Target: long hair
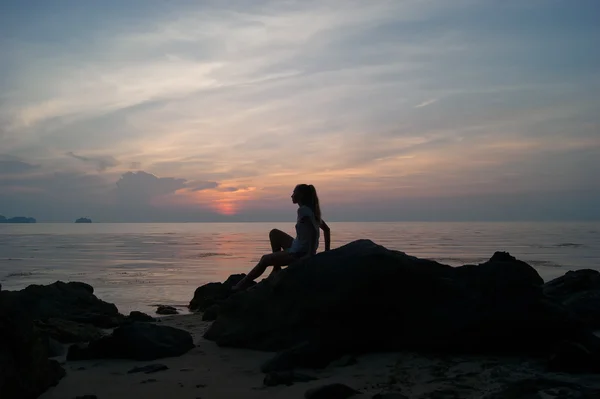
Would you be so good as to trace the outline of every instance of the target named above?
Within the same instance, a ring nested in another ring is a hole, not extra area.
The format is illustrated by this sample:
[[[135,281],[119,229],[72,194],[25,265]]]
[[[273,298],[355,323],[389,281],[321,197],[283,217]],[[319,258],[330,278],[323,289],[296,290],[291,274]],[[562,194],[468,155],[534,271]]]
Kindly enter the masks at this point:
[[[318,195],[317,196],[316,188],[312,185],[302,184],[298,184],[297,188],[300,192],[302,204],[307,206],[312,210],[317,222],[321,223],[321,212]]]

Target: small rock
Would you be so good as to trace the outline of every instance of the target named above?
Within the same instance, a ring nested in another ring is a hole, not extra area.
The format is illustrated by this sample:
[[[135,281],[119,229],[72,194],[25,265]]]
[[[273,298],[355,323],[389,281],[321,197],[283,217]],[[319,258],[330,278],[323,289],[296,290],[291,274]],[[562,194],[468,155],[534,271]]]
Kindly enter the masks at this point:
[[[355,395],[362,393],[343,384],[335,383],[309,389],[311,390],[306,391],[304,395],[305,399],[345,399]]]
[[[131,311],[128,317],[129,321],[148,322],[152,322],[156,319],[147,314],[139,311]]]
[[[157,382],[157,380],[155,379],[147,379],[149,380],[145,380],[140,383],[143,384]]]
[[[191,368],[183,368],[179,370],[182,372],[186,372],[193,371],[193,369]]]
[[[156,311],[157,314],[164,315],[170,315],[179,314],[179,313],[175,307],[164,305],[159,305]]]
[[[162,364],[151,364],[145,366],[139,367],[135,367],[132,369],[128,371],[128,374],[143,372],[147,374],[153,373],[169,369],[166,365]]]
[[[197,383],[196,388],[205,388],[206,386],[206,384],[198,384]]]

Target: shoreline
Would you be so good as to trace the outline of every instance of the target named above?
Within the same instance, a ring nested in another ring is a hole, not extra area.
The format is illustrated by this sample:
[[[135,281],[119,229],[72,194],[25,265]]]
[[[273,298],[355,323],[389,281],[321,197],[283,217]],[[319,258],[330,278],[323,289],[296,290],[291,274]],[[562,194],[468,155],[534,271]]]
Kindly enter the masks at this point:
[[[407,352],[380,352],[357,356],[346,365],[330,365],[323,369],[296,369],[298,373],[316,379],[308,382],[296,382],[292,385],[264,386],[265,375],[260,369],[261,364],[273,356],[273,352],[221,347],[201,337],[212,322],[202,321],[202,313],[162,316],[157,323],[186,330],[192,334],[196,347],[184,355],[152,361],[105,359],[70,361],[62,364],[68,374],[58,384],[41,395],[39,399],[62,399],[94,394],[100,399],[109,398],[122,399],[134,397],[153,398],[207,398],[211,399],[266,398],[278,399],[303,398],[307,390],[329,384],[340,383],[362,392],[357,398],[370,398],[379,393],[398,393],[410,398],[456,398],[453,393],[460,393],[460,398],[474,399],[493,394],[508,384],[526,379],[532,381],[555,380],[566,386],[573,384],[600,387],[600,375],[553,373],[544,371],[544,360],[522,356],[518,357],[449,355],[437,356]],[[152,373],[128,373],[131,369],[151,364],[166,365],[168,369]],[[548,390],[546,398],[564,398],[559,391]],[[64,362],[63,356],[57,360]]]

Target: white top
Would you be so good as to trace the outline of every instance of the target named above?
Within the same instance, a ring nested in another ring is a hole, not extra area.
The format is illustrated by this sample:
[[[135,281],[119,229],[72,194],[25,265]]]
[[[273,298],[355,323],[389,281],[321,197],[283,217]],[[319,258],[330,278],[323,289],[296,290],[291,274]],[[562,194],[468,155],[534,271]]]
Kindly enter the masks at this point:
[[[312,210],[308,207],[303,205],[298,208],[297,218],[297,222],[295,227],[296,235],[289,250],[290,253],[308,253],[310,250],[310,239],[311,231],[306,228],[305,224],[300,223],[300,220],[305,217],[308,217],[316,233],[316,241],[314,249],[318,248],[320,236],[320,226]],[[310,224],[308,226],[310,229]]]

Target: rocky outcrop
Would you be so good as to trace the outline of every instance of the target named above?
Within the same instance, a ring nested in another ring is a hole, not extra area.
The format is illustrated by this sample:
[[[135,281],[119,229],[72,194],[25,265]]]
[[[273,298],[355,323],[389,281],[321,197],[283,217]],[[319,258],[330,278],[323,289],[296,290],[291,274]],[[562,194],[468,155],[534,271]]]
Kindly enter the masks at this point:
[[[101,338],[104,335],[101,329],[92,325],[80,323],[62,319],[50,318],[45,320],[36,320],[36,325],[41,332],[51,338],[61,343],[66,343],[85,342]]]
[[[195,290],[193,299],[189,303],[188,308],[192,311],[199,311],[204,312],[210,308],[212,313],[216,314],[218,310],[218,305],[231,296],[233,287],[247,275],[244,274],[233,274],[224,283],[216,282],[212,282],[199,287]],[[254,281],[251,286],[255,285]]]
[[[103,358],[117,358],[139,360],[153,360],[167,357],[180,356],[195,347],[192,337],[189,332],[172,327],[145,323],[134,322],[115,329],[112,334],[91,342],[87,345],[75,345],[70,347],[67,357],[68,360],[79,360]]]
[[[47,347],[44,342],[42,337],[35,327],[32,320],[17,308],[11,306],[11,302],[6,300],[8,292],[4,291],[0,293],[0,398],[7,399],[24,399],[35,398],[50,387],[55,385],[66,373],[56,361],[48,359]]]
[[[165,305],[159,305],[157,308],[156,313],[160,315],[172,315],[179,314],[179,313],[176,308],[171,306]]]
[[[547,283],[543,286],[543,290],[546,295],[558,301],[574,315],[594,329],[600,329],[600,272],[588,269],[567,272],[566,274]]]
[[[154,322],[156,319],[145,313],[138,311],[132,311],[127,318],[128,321],[133,322]]]
[[[237,293],[222,302],[215,321],[205,334],[205,338],[215,341],[220,345],[282,352],[273,360],[285,365],[284,369],[304,364],[325,363],[345,353],[384,350],[413,350],[437,352],[547,354],[556,344],[565,340],[581,341],[581,337],[592,340],[585,324],[543,293],[543,280],[533,268],[506,253],[498,252],[484,264],[453,267],[384,248],[368,240],[359,240],[292,265],[276,275],[243,292]],[[269,370],[274,371],[282,367],[270,366]]]
[[[59,281],[48,285],[31,285],[20,291],[6,291],[8,300],[16,307],[36,320],[61,319],[78,323],[89,324],[101,328],[107,328],[116,327],[124,321],[125,317],[119,313],[117,307],[113,304],[102,301],[96,297],[92,286],[79,282],[72,282],[66,283]]]

